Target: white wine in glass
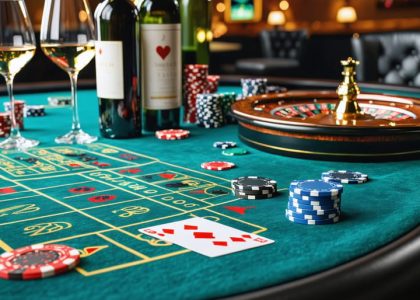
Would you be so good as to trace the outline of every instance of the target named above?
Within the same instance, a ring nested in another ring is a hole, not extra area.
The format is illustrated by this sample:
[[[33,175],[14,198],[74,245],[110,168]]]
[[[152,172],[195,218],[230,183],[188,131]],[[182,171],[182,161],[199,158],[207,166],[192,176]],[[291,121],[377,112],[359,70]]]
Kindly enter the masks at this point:
[[[23,151],[39,144],[39,141],[27,139],[21,136],[18,126],[16,122],[13,89],[13,83],[15,75],[33,58],[36,48],[35,39],[33,29],[23,0],[0,0],[0,73],[5,79],[10,100],[11,114],[11,119],[12,123],[10,137],[0,143],[0,149]]]
[[[46,56],[69,75],[71,84],[73,116],[72,123],[72,128],[70,132],[55,139],[55,143],[66,144],[88,144],[97,140],[97,136],[92,136],[84,132],[81,128],[78,111],[77,92],[77,81],[79,72],[92,60],[95,54],[94,43],[95,40],[94,27],[90,9],[86,0],[47,0],[45,1],[41,27],[41,47]]]

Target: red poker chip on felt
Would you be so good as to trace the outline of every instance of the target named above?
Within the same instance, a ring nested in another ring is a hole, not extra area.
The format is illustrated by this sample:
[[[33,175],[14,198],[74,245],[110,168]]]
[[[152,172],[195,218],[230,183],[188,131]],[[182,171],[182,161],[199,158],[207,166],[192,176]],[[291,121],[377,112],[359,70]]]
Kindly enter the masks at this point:
[[[231,169],[235,167],[235,164],[230,162],[218,161],[214,161],[210,162],[205,162],[201,164],[201,167],[208,170],[218,171],[227,170]]]
[[[164,130],[156,131],[155,134],[158,139],[165,140],[175,140],[188,138],[190,134],[190,131],[181,129],[166,129],[168,130]]]
[[[27,280],[44,278],[56,275],[70,270],[77,266],[80,260],[80,254],[78,250],[64,245],[50,244],[38,244],[36,245],[28,246],[14,250],[10,252],[6,252],[0,255],[0,278],[6,279],[23,280]]]

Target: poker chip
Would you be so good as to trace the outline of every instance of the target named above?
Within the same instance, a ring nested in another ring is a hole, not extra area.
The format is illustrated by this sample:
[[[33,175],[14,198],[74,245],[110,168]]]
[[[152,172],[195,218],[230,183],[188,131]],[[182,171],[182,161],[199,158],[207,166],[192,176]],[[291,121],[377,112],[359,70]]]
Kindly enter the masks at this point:
[[[299,203],[289,201],[288,204],[296,208],[307,210],[311,210],[316,211],[321,210],[326,211],[324,210],[339,209],[341,208],[340,204],[335,203],[330,205],[325,205],[321,206],[317,205],[307,205]]]
[[[340,213],[333,213],[321,215],[303,214],[294,212],[294,211],[286,209],[285,212],[287,216],[299,219],[308,220],[326,220],[335,218],[340,216]]]
[[[329,209],[323,210],[311,210],[298,208],[292,205],[288,204],[287,209],[295,212],[296,213],[308,215],[322,215],[336,213],[338,214],[342,211],[338,208]]]
[[[300,181],[296,180],[291,182],[289,189],[289,198],[287,207],[285,213],[286,218],[291,222],[310,225],[317,225],[332,224],[338,222],[341,214],[341,203],[343,190],[343,186],[339,184],[331,183],[320,180],[306,180]]]
[[[200,64],[186,64],[184,70],[184,101],[185,113],[184,118],[185,122],[194,124],[197,123],[197,95],[205,93],[208,93],[209,88],[208,77],[208,65]],[[214,81],[214,85],[210,89],[214,90],[216,87]]]
[[[48,97],[48,101],[49,105],[54,106],[70,106],[71,104],[71,97],[67,96],[54,96],[52,97]]]
[[[218,89],[219,84],[220,76],[216,75],[208,75],[207,78],[207,92],[210,93],[216,93]]]
[[[11,117],[10,113],[6,112],[1,112],[0,115],[0,137],[7,137],[10,135],[11,129]]]
[[[296,194],[290,191],[289,192],[289,197],[300,199],[306,201],[321,201],[336,200],[340,198],[340,195],[328,196],[307,196]]]
[[[236,143],[231,141],[227,141],[221,142],[222,141],[218,141],[214,143],[213,142],[213,147],[223,149],[233,148],[237,146],[237,144]]]
[[[341,199],[324,201],[309,201],[303,200],[296,198],[289,197],[289,201],[292,203],[301,204],[301,205],[318,206],[326,207],[334,205],[338,205],[341,203]]]
[[[41,105],[26,105],[24,109],[24,116],[27,117],[32,117],[45,116],[45,106]]]
[[[163,130],[157,131],[156,130],[155,135],[158,139],[165,140],[176,140],[185,139],[189,137],[190,133],[190,131],[181,129],[165,129],[167,130]]]
[[[44,278],[56,275],[70,270],[77,266],[80,260],[80,254],[78,250],[64,245],[50,244],[38,244],[17,249],[10,252],[6,252],[0,255],[0,278],[18,280],[27,280]]]
[[[326,197],[330,197],[340,195],[343,191],[343,187],[341,184],[326,182],[322,180],[296,180],[291,182],[289,190],[295,194],[304,196],[321,197],[325,196]]]
[[[328,182],[338,183],[353,184],[359,184],[366,183],[368,180],[368,175],[360,172],[349,171],[345,170],[329,170],[331,171],[323,172],[321,176],[321,177],[323,181]]]
[[[243,78],[241,79],[242,91],[243,97],[255,96],[256,95],[266,94],[267,92],[267,78]]]
[[[248,151],[246,149],[237,147],[239,148],[234,148],[226,149],[222,151],[222,154],[228,156],[235,156],[244,155],[248,153]]]
[[[196,98],[196,103],[197,123],[201,126],[207,128],[218,128],[223,126],[225,122],[224,115],[221,103],[221,99],[219,94],[198,94]]]
[[[243,190],[260,191],[266,189],[270,189],[277,190],[277,183],[276,181],[269,178],[257,176],[246,176],[242,177],[239,177],[235,179],[232,180],[231,183],[234,188],[238,190]]]
[[[208,170],[216,171],[220,171],[227,170],[231,169],[235,167],[235,164],[230,162],[218,161],[213,161],[211,162],[206,162],[201,164],[201,168]]]
[[[271,198],[275,195],[273,194],[264,194],[254,195],[250,194],[242,193],[235,191],[234,194],[237,197],[244,199],[252,200],[265,199]]]
[[[339,222],[339,216],[335,217],[331,219],[317,220],[307,220],[299,218],[295,218],[292,216],[287,215],[289,214],[285,214],[286,218],[290,221],[294,223],[310,225],[324,225],[333,224]]]
[[[16,123],[20,130],[24,130],[24,117],[25,101],[21,100],[15,100],[14,103],[14,110]],[[10,102],[6,102],[5,101],[4,106],[6,112],[10,112],[11,110],[11,104]]]
[[[244,176],[231,180],[231,184],[233,191],[233,193],[236,197],[249,200],[266,199],[274,197],[277,193],[277,182],[269,178],[257,176]]]

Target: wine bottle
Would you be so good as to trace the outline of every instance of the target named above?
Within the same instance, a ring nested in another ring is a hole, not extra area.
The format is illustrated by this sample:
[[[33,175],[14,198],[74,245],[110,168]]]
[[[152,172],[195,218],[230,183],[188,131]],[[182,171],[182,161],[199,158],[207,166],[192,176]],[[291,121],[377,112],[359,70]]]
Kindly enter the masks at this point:
[[[138,10],[130,0],[107,0],[99,4],[95,12],[97,32],[96,53],[96,70],[97,92],[99,101],[100,131],[102,136],[108,138],[131,138],[141,136],[141,111],[139,69],[140,65],[139,56],[140,52],[139,37],[140,32]]]
[[[209,43],[212,39],[211,24],[211,0],[181,0],[180,10],[182,27],[182,46],[183,64],[209,64]]]
[[[176,128],[180,127],[181,83],[181,35],[180,14],[178,1],[174,0],[143,0],[140,10],[142,66],[142,89],[143,111],[143,128],[147,131],[154,131],[163,129]]]

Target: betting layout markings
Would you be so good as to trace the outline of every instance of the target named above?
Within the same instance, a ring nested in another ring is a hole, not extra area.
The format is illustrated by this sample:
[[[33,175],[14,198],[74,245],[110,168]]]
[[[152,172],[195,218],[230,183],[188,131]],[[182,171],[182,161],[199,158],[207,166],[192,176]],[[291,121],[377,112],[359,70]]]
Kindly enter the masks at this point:
[[[228,201],[212,206],[206,206],[196,210],[197,211],[201,211],[221,217],[225,217],[236,222],[244,223],[256,229],[255,233],[267,230],[263,227],[243,221],[239,219],[211,210],[212,207],[222,206],[237,200],[236,198],[235,200]],[[99,274],[140,264],[150,262],[146,258],[129,264],[118,265],[108,268],[91,272],[78,268],[78,271],[82,274],[87,276]],[[207,180],[212,178],[227,181],[226,179],[221,178],[193,170],[183,167],[160,161],[157,159],[152,158],[154,163],[160,163],[173,168],[190,172],[200,177],[204,176]],[[30,178],[17,179],[15,181],[19,182],[19,186],[25,187],[29,190],[35,192],[39,195],[45,195],[46,198],[55,202],[56,199],[40,191],[45,189],[34,190],[18,181],[26,182],[26,183],[30,182]],[[172,256],[187,253],[188,251],[184,250],[156,257],[149,258],[151,262],[158,259],[163,259]],[[128,235],[130,233],[120,229],[124,228],[128,228],[130,224],[118,227],[111,224],[107,224],[111,227],[101,232],[107,232],[116,230],[120,230]],[[194,215],[194,211],[188,211],[176,213],[172,216],[178,216],[187,215],[189,216]],[[143,157],[143,155],[137,153],[124,150],[116,147],[112,147],[115,151],[126,152]],[[66,204],[71,209],[73,209],[80,214],[84,215],[85,217],[89,217],[89,215],[81,210],[76,209]],[[82,174],[87,172],[91,172],[93,170],[85,170],[87,171],[78,172],[77,175]],[[133,162],[132,167],[141,167],[141,164],[137,164]],[[68,240],[76,237],[69,236],[62,239],[63,240]],[[90,234],[103,235],[99,232],[93,232]],[[96,150],[101,145],[95,144]],[[57,174],[57,176],[63,176],[62,172]],[[45,178],[38,175],[37,178]],[[116,170],[121,169],[121,167],[114,169]],[[59,239],[54,241],[57,242],[61,240]],[[111,168],[107,170],[113,170],[114,168]],[[63,205],[65,203],[57,202]],[[109,148],[111,146],[105,145]],[[44,177],[48,179],[48,176]],[[169,219],[171,216],[167,216]],[[86,180],[83,181],[85,184]]]

